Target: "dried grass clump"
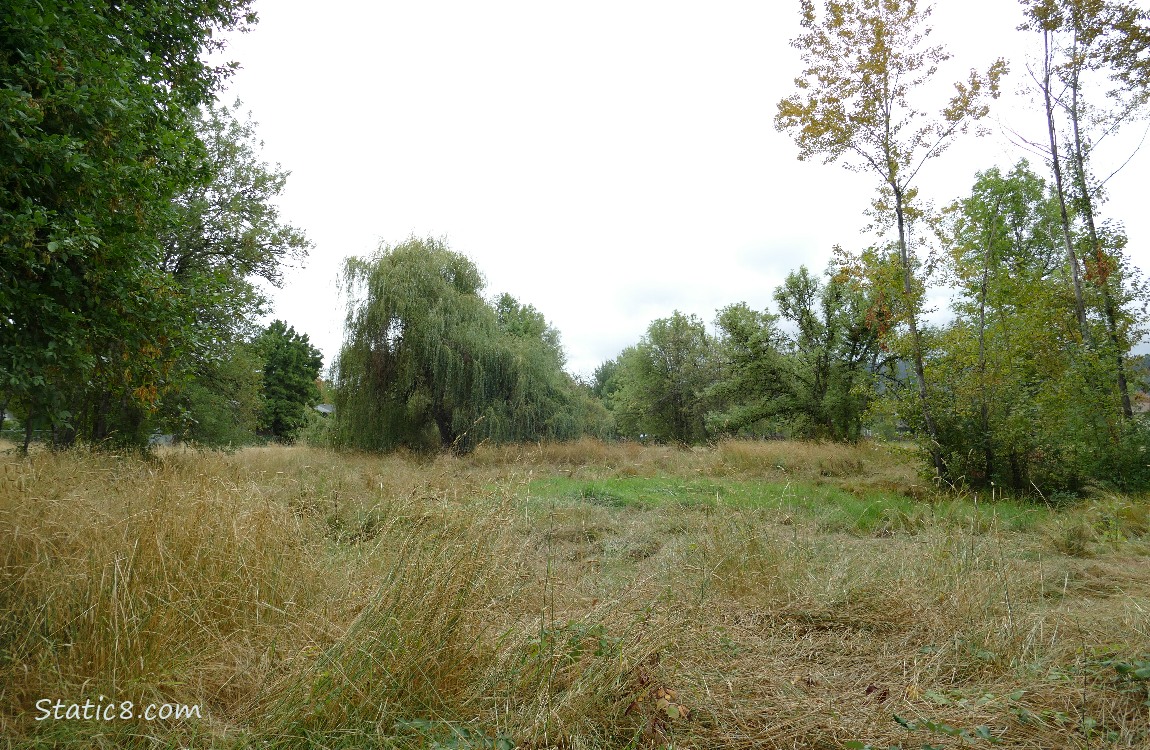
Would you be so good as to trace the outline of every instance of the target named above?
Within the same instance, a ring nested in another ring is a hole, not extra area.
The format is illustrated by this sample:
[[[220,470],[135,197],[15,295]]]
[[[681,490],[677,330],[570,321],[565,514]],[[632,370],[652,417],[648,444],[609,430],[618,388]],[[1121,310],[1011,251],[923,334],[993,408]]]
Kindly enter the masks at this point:
[[[759,441],[739,440],[724,440],[716,446],[712,473],[775,478],[780,477],[814,480],[825,478],[857,480],[872,479],[872,489],[899,490],[922,482],[917,477],[916,461],[906,455],[907,448],[867,441],[854,444],[784,440]]]
[[[478,447],[469,458],[473,463],[483,466],[493,466],[509,464],[568,468],[587,467],[615,468],[635,459],[642,451],[642,445],[627,441],[609,443],[593,438],[585,437],[573,441],[536,443],[532,444],[494,445],[485,444]]]

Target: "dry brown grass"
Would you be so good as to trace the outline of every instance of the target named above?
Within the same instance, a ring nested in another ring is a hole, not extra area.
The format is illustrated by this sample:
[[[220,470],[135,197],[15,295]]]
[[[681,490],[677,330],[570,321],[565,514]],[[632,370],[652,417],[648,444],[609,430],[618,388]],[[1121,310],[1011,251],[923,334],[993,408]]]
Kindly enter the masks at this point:
[[[921,482],[907,452],[882,447],[730,442],[702,451],[584,441],[566,445],[483,447],[470,457],[366,456],[300,448],[258,448],[227,455],[166,449],[150,460],[79,453],[0,456],[0,734],[10,745],[342,747],[494,747],[499,737],[522,748],[841,748],[851,740],[908,747],[966,747],[970,742],[931,731],[907,732],[892,716],[970,730],[983,725],[1007,748],[1142,747],[1149,741],[1146,683],[1123,678],[1113,664],[1150,660],[1150,507],[1144,499],[1109,496],[1053,516],[1030,533],[1007,533],[994,523],[966,525],[923,519],[872,533],[826,532],[817,515],[664,504],[619,508],[530,495],[528,481],[545,476],[761,478],[909,492]],[[94,696],[201,705],[203,720],[167,723],[34,721],[38,698],[80,702]]]

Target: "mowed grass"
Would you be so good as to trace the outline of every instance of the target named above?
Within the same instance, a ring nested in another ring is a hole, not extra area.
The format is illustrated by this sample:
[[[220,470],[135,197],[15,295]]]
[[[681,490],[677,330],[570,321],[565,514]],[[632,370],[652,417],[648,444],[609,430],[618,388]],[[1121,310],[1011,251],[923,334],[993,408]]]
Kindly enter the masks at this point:
[[[227,454],[170,449],[148,459],[79,452],[0,456],[0,735],[10,747],[547,748],[1146,747],[1150,733],[1150,502],[1101,492],[1069,508],[983,496],[925,481],[915,452],[901,446],[731,442],[694,450],[583,441],[571,444],[483,447],[468,457],[367,456],[303,448],[255,448]],[[201,716],[178,720],[38,720],[37,700],[199,706]]]

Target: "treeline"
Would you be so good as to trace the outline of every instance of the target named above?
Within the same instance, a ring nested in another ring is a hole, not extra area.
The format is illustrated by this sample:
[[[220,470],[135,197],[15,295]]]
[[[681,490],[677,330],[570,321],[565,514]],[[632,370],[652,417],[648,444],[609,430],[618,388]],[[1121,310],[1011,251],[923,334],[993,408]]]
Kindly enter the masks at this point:
[[[1102,216],[1107,178],[1094,173],[1095,145],[1146,113],[1150,98],[1150,14],[1133,3],[1022,0],[1025,28],[1044,50],[1039,68],[1030,72],[1047,138],[1022,145],[1045,162],[1048,180],[1023,160],[1007,173],[991,168],[979,174],[969,194],[939,212],[919,198],[915,180],[946,148],[985,120],[1008,68],[1003,58],[953,84],[953,94],[933,109],[921,102],[937,89],[946,50],[925,44],[929,11],[911,0],[865,3],[800,0],[802,33],[793,41],[804,63],[795,93],[779,101],[776,127],[794,137],[801,159],[822,158],[877,177],[870,217],[890,239],[855,253],[839,248],[824,274],[798,268],[774,293],[775,312],[738,303],[717,311],[712,333],[700,318],[678,312],[652,323],[640,341],[600,367],[589,385],[564,378],[557,344],[536,312],[530,336],[516,335],[503,324],[500,309],[521,310],[517,301],[484,302],[473,266],[439,245],[414,241],[347,266],[348,283],[365,294],[353,299],[337,382],[341,403],[338,443],[383,448],[395,445],[468,447],[482,440],[560,438],[587,431],[689,444],[735,435],[854,440],[870,430],[904,431],[918,441],[940,479],[1025,492],[1076,492],[1092,481],[1129,488],[1150,486],[1150,431],[1134,409],[1143,380],[1131,363],[1131,348],[1141,340],[1148,293],[1128,260],[1122,224]],[[923,323],[924,301],[930,287],[946,287],[954,300],[951,321],[938,327]],[[610,423],[586,399],[587,391],[605,407]]]
[[[26,448],[35,434],[59,447],[75,443],[145,445],[156,430],[213,445],[250,441],[257,434],[289,439],[302,418],[302,403],[317,398],[318,352],[285,325],[255,326],[267,305],[258,283],[280,284],[282,264],[303,259],[310,244],[301,232],[281,220],[272,202],[283,189],[286,173],[261,161],[253,125],[215,101],[233,66],[209,66],[205,56],[222,48],[221,35],[247,29],[257,21],[249,0],[213,0],[206,2],[75,2],[71,0],[13,0],[0,7],[0,326],[0,413],[15,415]],[[298,352],[296,367],[284,367],[283,347]],[[284,407],[288,394],[298,406]]]
[[[613,413],[620,436],[692,444],[733,436],[853,440],[868,432],[893,437],[902,433],[941,455],[945,479],[1024,492],[1076,492],[1091,480],[1128,488],[1150,486],[1150,422],[1125,406],[1147,385],[1141,360],[1129,356],[1132,343],[1140,339],[1147,294],[1128,265],[1113,254],[1086,266],[1083,286],[1086,329],[1079,328],[1073,287],[1059,235],[1060,209],[1056,192],[1023,161],[1006,175],[996,168],[980,173],[970,195],[950,205],[936,228],[943,251],[934,258],[933,278],[952,292],[951,321],[941,326],[920,326],[923,373],[937,438],[928,433],[911,358],[912,344],[899,291],[898,249],[880,245],[852,255],[841,250],[821,278],[800,267],[773,294],[776,312],[754,310],[742,302],[717,311],[712,334],[700,318],[679,313],[653,322],[642,340],[596,370],[591,389]],[[1105,289],[1109,289],[1119,346],[1112,345]],[[1088,239],[1076,230],[1072,241],[1083,247]]]
[[[507,295],[489,297],[475,264],[436,240],[414,239],[347,262],[344,277],[349,302],[345,340],[325,395],[318,350],[283,321],[259,327],[267,302],[259,285],[281,283],[283,265],[303,259],[311,243],[273,207],[288,174],[261,161],[253,125],[215,101],[232,68],[204,63],[223,35],[255,24],[250,0],[133,3],[13,0],[0,8],[0,411],[17,416],[26,445],[38,433],[58,447],[76,443],[145,445],[156,430],[208,444],[238,444],[263,436],[290,441],[309,425],[315,438],[362,449],[469,450],[484,441],[559,440],[588,435],[696,444],[728,436],[790,436],[849,441],[875,431],[913,436],[942,479],[1040,492],[1077,491],[1092,481],[1131,487],[1150,485],[1147,426],[1135,407],[1144,376],[1130,360],[1144,333],[1147,289],[1129,262],[1123,225],[1104,214],[1108,170],[1096,170],[1096,146],[1150,107],[1150,14],[1136,4],[1111,0],[1022,0],[1026,30],[1045,52],[1031,75],[1045,138],[1021,145],[1040,163],[983,171],[966,196],[940,211],[920,199],[915,180],[948,146],[983,123],[1008,68],[1000,59],[954,83],[950,97],[930,107],[946,50],[926,45],[928,11],[913,1],[800,3],[801,34],[793,41],[804,64],[794,93],[778,102],[777,128],[795,138],[800,158],[832,160],[876,178],[870,215],[885,240],[855,252],[839,248],[827,270],[795,269],[774,292],[770,310],[738,302],[715,312],[713,323],[678,312],[652,323],[641,340],[601,366],[589,383],[567,375],[559,336],[537,309]],[[931,287],[948,288],[955,302],[945,326],[924,323],[924,300]],[[334,403],[335,417],[326,421],[309,407],[322,400]]]

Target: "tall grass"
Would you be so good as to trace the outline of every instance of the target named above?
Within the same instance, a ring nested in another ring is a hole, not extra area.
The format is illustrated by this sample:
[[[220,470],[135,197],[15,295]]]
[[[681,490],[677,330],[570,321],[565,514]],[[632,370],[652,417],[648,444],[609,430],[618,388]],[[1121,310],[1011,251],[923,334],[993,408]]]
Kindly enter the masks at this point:
[[[974,497],[926,487],[911,454],[883,447],[732,442],[699,451],[585,441],[564,445],[482,447],[469,457],[371,456],[272,446],[225,455],[167,449],[148,459],[71,452],[0,456],[0,735],[13,747],[431,747],[479,748],[842,747],[848,740],[910,747],[954,741],[920,720],[974,732],[981,725],[1006,747],[1138,747],[1149,741],[1146,684],[1136,672],[1150,657],[1150,549],[1145,499],[1108,495],[1079,507],[1031,512],[1019,504],[974,502]],[[43,697],[79,703],[98,699],[198,705],[203,717],[179,722],[36,720]],[[895,714],[921,727],[913,734],[892,720]]]

